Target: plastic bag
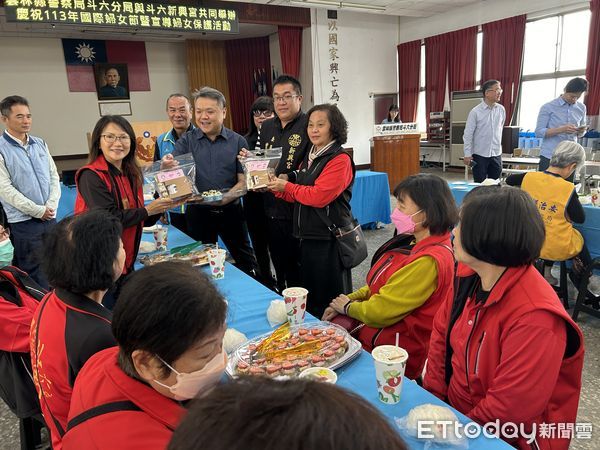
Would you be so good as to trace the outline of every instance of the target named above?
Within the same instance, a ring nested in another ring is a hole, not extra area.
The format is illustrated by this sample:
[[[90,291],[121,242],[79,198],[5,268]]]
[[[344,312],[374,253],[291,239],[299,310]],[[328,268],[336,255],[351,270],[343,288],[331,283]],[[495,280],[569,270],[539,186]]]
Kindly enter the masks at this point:
[[[270,176],[274,176],[276,168],[282,155],[282,148],[278,147],[264,150],[264,153],[257,153],[249,152],[250,155],[246,158],[242,160],[242,163],[246,177],[247,187],[248,190],[254,190],[266,188]]]
[[[424,450],[444,449],[461,450],[465,450],[469,448],[468,438],[463,433],[464,428],[462,426],[457,428],[454,425],[460,422],[457,416],[450,408],[432,404],[424,404],[411,409],[407,415],[401,418],[395,418],[395,422],[399,428],[403,438],[409,443],[410,441],[422,443],[425,441]]]
[[[227,328],[224,335],[223,342],[223,346],[226,352],[230,353],[234,350],[249,339],[244,334],[233,328]]]
[[[273,300],[270,305],[267,311],[267,318],[271,327],[274,327],[287,321],[287,314],[284,302],[283,300]]]
[[[199,193],[195,184],[196,167],[192,154],[185,154],[173,158],[179,164],[169,168],[164,168],[161,161],[156,162],[144,169],[144,179],[153,183],[154,187],[160,198],[167,198],[177,200],[182,198],[195,196]]]

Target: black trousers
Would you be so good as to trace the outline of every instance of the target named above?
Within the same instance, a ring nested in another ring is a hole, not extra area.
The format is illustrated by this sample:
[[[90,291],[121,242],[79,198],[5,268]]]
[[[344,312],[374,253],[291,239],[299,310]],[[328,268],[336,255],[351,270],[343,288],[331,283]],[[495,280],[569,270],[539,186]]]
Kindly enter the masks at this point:
[[[301,276],[301,286],[308,290],[307,311],[316,317],[320,319],[329,303],[338,295],[352,293],[352,285],[351,270],[343,267],[338,251],[336,240],[318,240],[302,239],[300,246]]]
[[[174,226],[185,234],[188,234],[187,229],[187,222],[185,214],[181,213],[176,213],[171,211],[170,213],[169,211],[169,220],[170,224]]]
[[[49,286],[48,282],[40,267],[40,260],[43,235],[52,227],[56,224],[56,220],[52,219],[47,221],[43,221],[39,219],[32,219],[22,222],[10,223],[11,237],[14,248],[14,265],[27,273],[41,286],[47,289]]]
[[[249,192],[244,196],[243,203],[244,211],[250,236],[258,265],[258,278],[261,283],[272,289],[275,285],[271,269],[271,261],[268,244],[269,240],[268,223],[268,218],[266,214],[264,205],[263,194],[258,192]]]
[[[216,243],[219,236],[235,260],[235,265],[249,275],[255,277],[257,270],[256,258],[248,237],[248,231],[241,203],[238,199],[228,205],[216,207],[193,205],[188,205],[186,212],[187,228],[189,236],[198,241],[205,243]]]
[[[487,178],[496,179],[500,178],[502,171],[502,165],[501,156],[489,157],[485,157],[475,154],[472,155],[475,164],[472,169],[474,180],[475,183],[480,183]]]
[[[540,156],[540,161],[538,167],[538,171],[544,171],[548,169],[550,165],[550,159],[543,156]],[[575,173],[574,171],[572,175],[566,179],[567,181],[574,182],[574,180]]]
[[[280,292],[287,287],[296,287],[301,285],[300,272],[300,241],[293,236],[292,220],[268,218],[269,234],[269,248],[276,274],[277,287]]]

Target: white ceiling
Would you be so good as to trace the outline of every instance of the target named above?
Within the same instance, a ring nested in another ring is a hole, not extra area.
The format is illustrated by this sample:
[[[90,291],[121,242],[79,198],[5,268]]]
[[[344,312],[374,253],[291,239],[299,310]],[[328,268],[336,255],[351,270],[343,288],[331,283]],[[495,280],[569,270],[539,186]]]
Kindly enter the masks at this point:
[[[437,14],[446,12],[454,8],[481,2],[487,0],[346,0],[306,0],[307,4],[306,7],[355,11],[361,11],[365,13],[383,14],[410,17],[429,17]],[[288,0],[243,0],[242,3],[249,3],[264,4],[297,7],[303,7],[298,2],[303,0],[294,1],[293,3]],[[380,11],[358,8],[353,8],[351,4],[356,4],[368,6],[382,7],[386,10]],[[225,1],[240,1],[238,0],[222,0]],[[321,2],[329,4],[320,4]]]
[[[138,33],[133,29],[128,29],[108,27],[91,27],[55,24],[54,28],[50,23],[12,22],[7,22],[3,6],[0,10],[0,37],[41,37],[74,38],[128,40],[159,41],[182,41],[187,39],[232,40],[232,35],[205,33],[187,33],[182,31],[158,30],[142,30]],[[277,26],[240,23],[239,28],[239,34],[233,36],[233,38],[249,38],[269,35],[277,32]]]

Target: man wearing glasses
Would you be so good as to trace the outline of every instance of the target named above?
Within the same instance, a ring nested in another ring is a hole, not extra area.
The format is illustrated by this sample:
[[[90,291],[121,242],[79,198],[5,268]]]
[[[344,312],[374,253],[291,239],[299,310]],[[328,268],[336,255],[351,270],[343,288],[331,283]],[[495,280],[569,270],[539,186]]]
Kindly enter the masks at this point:
[[[0,111],[5,130],[0,139],[0,200],[5,211],[12,234],[14,249],[14,264],[27,273],[41,286],[47,288],[48,284],[40,269],[39,264],[35,256],[42,243],[42,235],[56,223],[55,217],[60,195],[59,178],[56,167],[45,142],[40,138],[29,135],[32,122],[31,114],[27,100],[19,96],[10,96],[0,101]]]
[[[504,107],[499,103],[502,93],[500,81],[491,79],[482,84],[483,101],[469,112],[463,136],[464,148],[464,164],[472,167],[474,181],[479,183],[487,178],[499,179],[502,171],[501,155],[502,151],[501,142],[506,115]]]
[[[297,79],[288,75],[282,75],[275,80],[273,87],[273,98],[276,117],[262,123],[261,134],[261,148],[282,148],[282,156],[275,171],[276,175],[289,174],[296,170],[310,147],[310,143],[307,133],[307,118],[305,113],[301,111],[302,98],[301,85]],[[277,286],[280,291],[288,287],[300,285],[299,253],[299,245],[298,240],[292,236],[292,222],[293,204],[277,198],[268,191],[265,195],[265,207],[269,223],[269,248],[276,274]]]
[[[549,167],[549,163],[553,153],[558,144],[565,140],[575,141],[587,131],[586,120],[586,105],[578,100],[588,89],[588,83],[585,79],[577,77],[570,80],[565,87],[563,94],[542,106],[538,115],[535,132],[537,138],[543,138],[540,155],[539,171],[544,171]],[[574,173],[566,180],[573,181]]]

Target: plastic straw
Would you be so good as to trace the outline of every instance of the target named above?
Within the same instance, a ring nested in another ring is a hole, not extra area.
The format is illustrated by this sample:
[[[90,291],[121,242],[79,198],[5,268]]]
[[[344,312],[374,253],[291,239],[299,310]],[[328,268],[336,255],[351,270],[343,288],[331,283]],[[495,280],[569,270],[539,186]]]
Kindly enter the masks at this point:
[[[396,333],[396,337],[395,346],[398,347],[399,347],[399,333]]]

